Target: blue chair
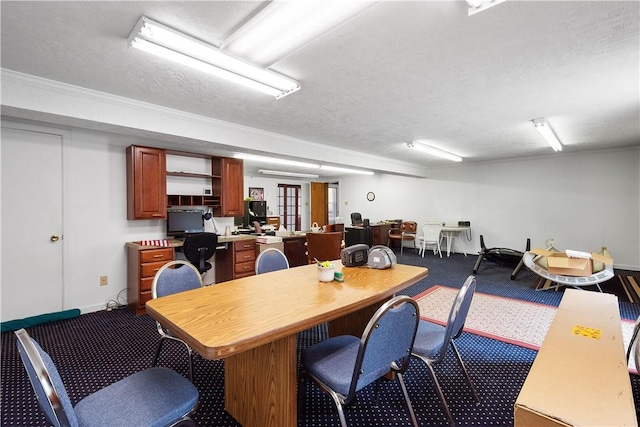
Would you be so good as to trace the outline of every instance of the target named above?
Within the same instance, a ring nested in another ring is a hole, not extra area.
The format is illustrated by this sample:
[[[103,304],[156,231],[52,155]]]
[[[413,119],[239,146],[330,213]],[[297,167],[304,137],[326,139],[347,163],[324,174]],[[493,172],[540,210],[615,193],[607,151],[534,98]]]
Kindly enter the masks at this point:
[[[155,274],[152,284],[152,299],[202,287],[202,278],[200,273],[196,267],[188,261],[176,260],[163,265]],[[165,340],[172,340],[181,343],[186,347],[188,355],[188,370],[189,379],[193,382],[193,374],[192,359],[193,351],[184,341],[174,336],[171,332],[156,321],[157,329],[160,336],[152,366],[156,366],[162,348]]]
[[[56,427],[76,426],[80,427],[101,426],[147,426],[194,425],[189,416],[195,409],[199,396],[197,389],[189,381],[179,374],[165,367],[156,367],[137,372],[86,397],[73,406],[58,372],[51,358],[24,329],[16,331],[18,350],[39,403],[49,423]]]
[[[369,322],[361,338],[349,335],[332,337],[303,350],[301,356],[303,371],[301,390],[306,376],[312,378],[320,388],[332,397],[336,405],[342,427],[347,427],[342,405],[349,405],[355,400],[357,392],[372,383],[377,381],[391,371],[395,373],[399,381],[409,412],[414,427],[418,426],[402,375],[408,366],[419,319],[419,310],[417,304],[411,297],[399,296],[389,300],[378,309]]]
[[[453,341],[461,334],[476,287],[476,281],[474,276],[469,276],[459,291],[451,309],[446,327],[426,321],[420,320],[412,352],[412,356],[424,362],[433,381],[451,427],[455,427],[455,422],[436,376],[433,366],[442,362],[447,354],[447,350],[450,345],[463,372],[466,381],[478,405],[480,401],[472,381],[460,355]]]
[[[283,252],[275,248],[268,248],[258,254],[255,263],[256,274],[260,274],[289,268],[288,260]]]

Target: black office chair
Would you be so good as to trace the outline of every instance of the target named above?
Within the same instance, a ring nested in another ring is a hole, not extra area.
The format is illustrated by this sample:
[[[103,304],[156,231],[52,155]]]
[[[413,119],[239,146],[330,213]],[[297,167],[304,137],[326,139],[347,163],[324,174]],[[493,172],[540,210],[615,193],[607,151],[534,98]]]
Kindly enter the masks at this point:
[[[352,226],[362,226],[363,224],[363,222],[361,214],[358,212],[353,212],[355,213],[351,213],[351,220]]]
[[[183,244],[183,251],[186,259],[196,267],[201,274],[202,274],[211,269],[212,265],[207,260],[214,256],[218,240],[218,236],[214,233],[198,233],[194,234],[188,235]]]

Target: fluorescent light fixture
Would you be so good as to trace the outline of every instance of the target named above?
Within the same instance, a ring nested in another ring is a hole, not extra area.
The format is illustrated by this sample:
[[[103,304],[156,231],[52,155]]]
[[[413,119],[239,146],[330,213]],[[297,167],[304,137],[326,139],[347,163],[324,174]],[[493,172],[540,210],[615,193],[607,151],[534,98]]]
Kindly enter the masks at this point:
[[[414,149],[449,160],[457,162],[462,162],[462,157],[440,149],[431,146],[419,140],[415,140],[415,141],[407,143],[407,146]]]
[[[374,172],[365,170],[360,170],[347,168],[331,166],[327,165],[321,165],[321,169],[334,171],[348,173],[355,174],[370,175],[374,175]]]
[[[466,0],[468,7],[468,16],[471,16],[477,13],[503,2],[504,0]]]
[[[142,16],[137,23],[129,37],[129,45],[133,47],[213,75],[262,92],[280,98],[292,93],[300,89],[300,84],[296,81],[275,72],[256,66],[225,53],[215,47]]]
[[[532,121],[536,129],[553,149],[555,151],[562,151],[562,145],[553,130],[543,117],[542,118],[534,119]]]
[[[277,158],[241,153],[235,153],[233,158],[263,162],[299,167],[306,168],[316,169],[320,168],[320,164],[315,164],[303,162]]]
[[[292,172],[282,171],[269,170],[259,169],[258,172],[265,175],[270,175],[283,176],[303,178],[319,178],[319,175],[315,174],[309,174]]]
[[[265,66],[270,66],[325,34],[377,3],[372,1],[318,0],[306,0],[304,1],[271,1],[262,9],[243,24],[221,43],[221,48],[257,64]]]

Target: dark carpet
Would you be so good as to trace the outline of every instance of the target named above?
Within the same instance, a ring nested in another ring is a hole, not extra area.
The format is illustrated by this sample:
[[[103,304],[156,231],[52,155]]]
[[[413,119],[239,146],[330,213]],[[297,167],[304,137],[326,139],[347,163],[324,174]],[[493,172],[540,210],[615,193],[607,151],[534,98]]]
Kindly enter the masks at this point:
[[[148,315],[136,316],[125,309],[86,314],[77,318],[30,327],[28,331],[52,357],[59,369],[73,403],[115,381],[150,366],[158,336],[154,323]],[[535,357],[535,351],[464,332],[456,343],[475,383],[481,400],[480,406],[475,404],[451,352],[437,370],[442,387],[458,426],[513,426],[513,405]],[[37,402],[17,353],[14,334],[8,332],[1,335],[2,426],[47,426]],[[349,426],[411,426],[397,382],[383,382],[378,405],[374,405],[373,386],[359,392],[357,404],[345,411]],[[196,355],[194,362],[194,382],[200,393],[200,406],[193,418],[200,426],[240,426],[224,409],[223,362],[205,360]],[[484,261],[477,272],[477,291],[497,295],[558,306],[562,291],[535,291],[532,286],[535,275],[524,268],[514,280],[510,280],[512,268]],[[429,267],[429,276],[406,290],[406,294],[414,296],[436,284],[458,288],[471,273],[477,256],[456,254],[442,259],[428,252],[423,259],[411,250],[405,250],[404,255],[397,254],[400,263]],[[425,368],[413,360],[405,378],[420,426],[447,426],[446,419]],[[326,427],[339,425],[337,413],[331,399],[320,392],[314,384],[307,382],[304,390],[300,391],[306,401],[306,410],[298,426]],[[185,349],[167,342],[160,363],[186,375],[187,367]],[[627,302],[620,284],[611,282],[603,285],[603,291],[619,295],[622,318],[635,319],[640,313],[640,307]],[[319,327],[299,334],[299,347],[303,348],[325,337],[327,332]],[[635,400],[640,397],[640,379],[630,376]]]

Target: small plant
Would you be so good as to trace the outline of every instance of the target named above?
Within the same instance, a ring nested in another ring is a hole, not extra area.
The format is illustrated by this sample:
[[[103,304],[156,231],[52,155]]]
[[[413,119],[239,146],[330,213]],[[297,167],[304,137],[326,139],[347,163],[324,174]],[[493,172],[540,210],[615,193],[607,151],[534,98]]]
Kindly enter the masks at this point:
[[[328,268],[332,266],[332,264],[328,261],[322,261],[322,262],[315,259],[316,262],[319,267]]]

